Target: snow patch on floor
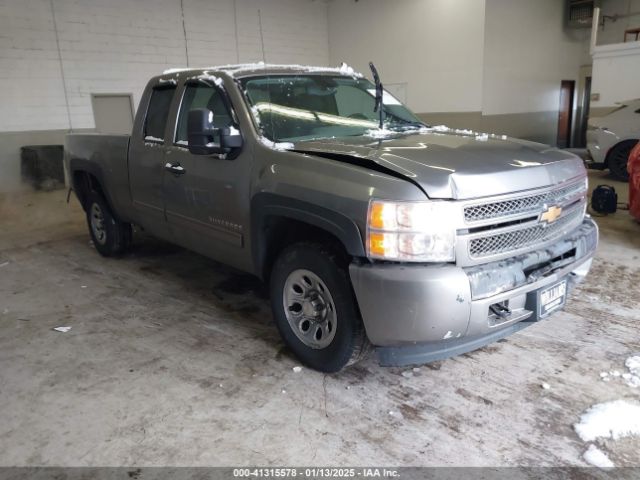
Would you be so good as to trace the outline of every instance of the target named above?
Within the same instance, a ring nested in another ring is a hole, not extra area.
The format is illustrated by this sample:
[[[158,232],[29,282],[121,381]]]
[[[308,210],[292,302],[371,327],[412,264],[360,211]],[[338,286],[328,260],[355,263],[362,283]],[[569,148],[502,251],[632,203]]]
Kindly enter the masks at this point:
[[[621,373],[620,371],[614,370],[607,372],[601,372],[600,375],[601,380],[608,382],[612,379],[619,378],[623,380],[630,388],[640,388],[640,355],[635,355],[626,359],[625,366],[628,370],[628,372]]]
[[[580,422],[574,425],[574,428],[579,437],[584,441],[593,441],[599,438],[610,438],[616,440],[620,438],[631,436],[640,436],[640,403],[623,400],[617,400],[595,405],[588,409],[581,417]]]
[[[583,455],[584,460],[588,463],[597,467],[602,468],[612,468],[615,466],[611,460],[609,459],[607,455],[594,445],[590,445]]]
[[[636,355],[628,358],[625,362],[625,365],[629,372],[622,375],[627,385],[633,388],[640,388],[640,355]]]

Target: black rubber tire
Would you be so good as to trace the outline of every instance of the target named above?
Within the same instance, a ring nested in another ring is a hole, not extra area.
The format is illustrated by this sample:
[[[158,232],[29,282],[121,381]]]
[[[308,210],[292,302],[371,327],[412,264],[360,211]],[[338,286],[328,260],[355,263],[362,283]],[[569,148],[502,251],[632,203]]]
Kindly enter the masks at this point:
[[[636,144],[638,140],[629,140],[618,143],[610,152],[607,157],[607,162],[611,175],[617,180],[627,182],[629,179],[629,175],[627,169],[628,158],[632,150]]]
[[[372,348],[367,338],[348,275],[348,260],[338,252],[323,245],[310,243],[298,243],[285,248],[278,257],[271,272],[270,285],[270,293],[273,316],[279,331],[285,343],[306,366],[325,373],[334,373],[349,365],[365,359]],[[283,301],[283,290],[289,274],[298,269],[306,269],[320,277],[330,291],[337,314],[337,324],[335,336],[329,345],[321,349],[314,349],[304,344],[293,331],[286,317]]]
[[[130,224],[117,220],[114,216],[109,206],[103,197],[99,192],[93,191],[87,196],[86,207],[86,214],[87,224],[91,238],[95,248],[102,256],[109,257],[120,255],[128,250],[132,242],[132,228]],[[92,227],[91,218],[94,203],[96,204],[102,213],[105,238],[101,242],[96,236]]]

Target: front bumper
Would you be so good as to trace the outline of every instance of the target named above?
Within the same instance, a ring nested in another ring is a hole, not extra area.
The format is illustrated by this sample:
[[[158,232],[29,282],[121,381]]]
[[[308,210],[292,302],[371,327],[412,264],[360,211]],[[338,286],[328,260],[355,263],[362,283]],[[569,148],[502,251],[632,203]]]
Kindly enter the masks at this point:
[[[467,268],[449,265],[367,264],[350,266],[350,275],[369,340],[376,346],[380,363],[384,365],[401,365],[425,363],[473,350],[510,334],[538,320],[535,299],[539,290],[566,278],[570,288],[581,281],[588,273],[597,244],[598,232],[596,224],[590,219],[586,219],[581,226],[561,240],[546,248],[505,260]],[[510,311],[508,316],[497,316],[490,311],[491,305],[507,303]]]
[[[606,151],[601,147],[600,142],[600,135],[598,129],[589,129],[586,133],[586,137],[587,149],[590,156],[594,164],[604,164],[606,155]]]

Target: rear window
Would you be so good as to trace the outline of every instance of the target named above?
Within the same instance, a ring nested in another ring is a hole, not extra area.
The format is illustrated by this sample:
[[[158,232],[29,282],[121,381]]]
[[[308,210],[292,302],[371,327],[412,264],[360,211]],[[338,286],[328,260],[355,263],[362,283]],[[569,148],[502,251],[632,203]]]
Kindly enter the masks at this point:
[[[175,92],[175,87],[162,87],[153,89],[145,121],[144,130],[145,141],[153,141],[164,142],[165,129],[173,96]]]

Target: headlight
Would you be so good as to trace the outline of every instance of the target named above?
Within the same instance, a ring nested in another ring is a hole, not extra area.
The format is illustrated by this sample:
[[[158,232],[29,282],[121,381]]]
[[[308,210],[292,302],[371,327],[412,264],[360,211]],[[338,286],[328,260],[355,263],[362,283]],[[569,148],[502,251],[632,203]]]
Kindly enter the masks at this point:
[[[372,200],[369,206],[367,232],[367,255],[372,258],[396,261],[429,262],[447,262],[455,260],[456,223],[458,211],[452,203],[444,201],[418,202],[395,202]]]

